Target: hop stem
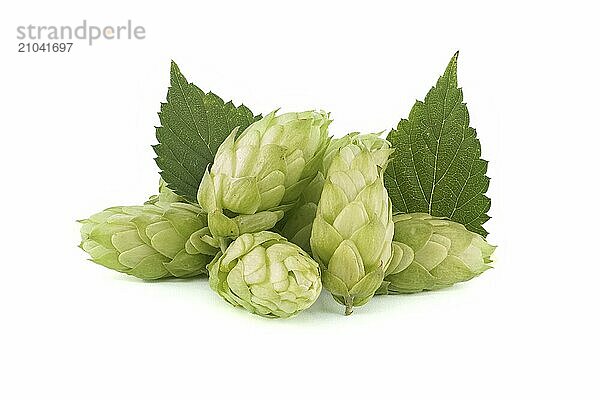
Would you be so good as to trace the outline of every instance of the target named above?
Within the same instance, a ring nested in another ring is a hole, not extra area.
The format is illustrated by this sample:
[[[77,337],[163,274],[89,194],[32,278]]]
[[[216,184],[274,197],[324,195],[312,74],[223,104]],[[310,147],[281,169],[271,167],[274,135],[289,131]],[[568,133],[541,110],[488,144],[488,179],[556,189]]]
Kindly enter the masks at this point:
[[[345,297],[345,307],[346,305],[345,311],[345,315],[348,316],[352,314],[353,310],[353,298],[351,297]]]

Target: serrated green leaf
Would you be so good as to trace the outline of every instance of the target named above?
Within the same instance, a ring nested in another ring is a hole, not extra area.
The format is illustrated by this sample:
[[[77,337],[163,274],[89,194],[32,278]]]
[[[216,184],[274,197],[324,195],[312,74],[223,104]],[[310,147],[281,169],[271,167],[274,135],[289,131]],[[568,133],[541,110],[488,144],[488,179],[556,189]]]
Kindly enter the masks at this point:
[[[469,115],[466,105],[463,101],[463,94],[457,83],[457,52],[452,58],[444,73],[438,80],[436,86],[429,91],[423,102],[417,101],[411,111],[408,119],[401,120],[396,129],[391,131],[387,138],[395,149],[395,153],[385,173],[385,182],[395,211],[406,212],[426,212],[437,217],[445,217],[463,224],[470,230],[486,237],[487,231],[481,226],[490,218],[486,213],[490,207],[490,199],[484,195],[489,185],[489,178],[485,175],[487,170],[487,161],[481,159],[481,147],[474,128],[469,127]]]
[[[176,64],[172,61],[170,75],[170,86],[168,90],[166,103],[162,103],[159,115],[161,126],[156,128],[156,136],[159,143],[153,147],[157,156],[155,160],[160,169],[160,173],[169,188],[189,201],[195,203],[198,187],[208,164],[212,163],[218,147],[235,127],[239,127],[240,132],[256,120],[261,119],[260,115],[256,116],[243,104],[237,107],[230,101],[226,103],[218,96],[211,92],[205,93],[193,83],[188,83]]]

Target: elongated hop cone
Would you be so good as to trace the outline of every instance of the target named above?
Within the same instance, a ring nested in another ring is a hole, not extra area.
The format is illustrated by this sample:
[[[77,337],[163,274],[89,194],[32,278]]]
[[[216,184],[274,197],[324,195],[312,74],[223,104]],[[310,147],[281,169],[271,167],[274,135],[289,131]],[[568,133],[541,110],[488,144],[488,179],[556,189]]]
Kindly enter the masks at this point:
[[[392,152],[388,142],[373,135],[360,135],[352,134],[347,143],[334,152],[329,164],[326,178],[314,221],[310,241],[313,255],[319,262],[323,269],[322,276],[324,286],[338,302],[346,306],[346,314],[350,314],[354,306],[364,305],[374,294],[381,284],[391,256],[391,243],[394,230],[391,205],[387,192],[383,184],[383,173],[389,156]]]
[[[207,273],[206,266],[217,252],[214,241],[209,235],[206,215],[199,207],[184,203],[171,203],[157,201],[156,204],[147,204],[142,206],[120,207],[112,207],[81,221],[81,248],[91,256],[91,260],[108,268],[143,279],[150,280],[168,277],[190,277]]]
[[[329,141],[328,134],[329,116],[322,112],[309,111],[298,113],[288,113],[277,116],[273,112],[249,126],[237,138],[235,129],[218,149],[213,165],[205,173],[198,192],[198,202],[208,214],[210,231],[217,237],[236,237],[244,233],[253,233],[272,228],[297,201],[303,191],[314,178],[321,166],[323,155]]]
[[[491,256],[495,249],[480,235],[469,231],[461,224],[441,218],[437,218],[425,213],[412,213],[408,214],[398,214],[393,217],[395,229],[393,244],[393,257],[378,293],[383,294],[410,293],[441,288],[472,279],[491,267]]]
[[[348,144],[360,134],[356,133],[351,133],[342,137],[332,139],[329,144],[324,154],[322,163],[319,171],[315,177],[302,193],[295,207],[286,213],[282,220],[277,224],[277,230],[290,241],[298,245],[310,254],[312,254],[310,247],[310,238],[312,230],[312,225],[316,215],[317,206],[320,199],[328,169],[334,156],[339,152],[340,148]],[[380,139],[374,135],[363,135],[362,140],[368,147],[372,146],[376,146]],[[386,158],[388,154],[384,154]]]
[[[227,249],[209,265],[210,281],[211,288],[232,305],[237,306],[264,317],[290,317],[311,306],[318,297],[322,287],[317,263],[309,257],[307,253],[278,234],[267,231],[257,233],[243,234],[231,243]]]
[[[286,213],[283,219],[278,224],[278,231],[291,242],[299,246],[305,251],[310,254],[311,253],[310,244],[310,238],[312,230],[312,226],[316,213],[317,207],[321,194],[325,180],[323,174],[319,171],[315,177],[303,192],[294,208]]]

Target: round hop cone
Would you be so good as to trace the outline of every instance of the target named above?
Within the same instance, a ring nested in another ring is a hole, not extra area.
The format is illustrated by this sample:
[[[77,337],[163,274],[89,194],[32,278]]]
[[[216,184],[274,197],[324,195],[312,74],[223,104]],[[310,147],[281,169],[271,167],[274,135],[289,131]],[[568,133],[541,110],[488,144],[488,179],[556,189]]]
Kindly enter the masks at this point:
[[[209,266],[211,288],[232,305],[242,307],[251,312],[266,317],[290,317],[311,306],[319,296],[321,287],[318,264],[301,249],[276,233],[265,231],[259,233],[243,234],[231,243],[224,253],[217,257]]]
[[[199,207],[184,203],[170,203],[158,201],[154,204],[126,207],[112,207],[81,221],[81,242],[80,247],[90,255],[92,261],[111,269],[143,279],[149,280],[167,277],[189,277],[207,273],[206,266],[217,252],[214,241],[209,235],[206,215]]]
[[[323,269],[322,276],[324,287],[333,294],[334,299],[346,307],[346,314],[350,314],[353,307],[363,305],[369,301],[381,284],[391,256],[391,244],[394,228],[392,220],[391,203],[383,183],[383,174],[389,155],[393,152],[388,142],[373,135],[362,135],[352,134],[340,148],[333,151],[327,170],[327,175],[313,224],[310,242],[313,256],[318,260]]]
[[[328,126],[330,122],[328,115],[322,112],[309,111],[298,113],[289,113],[276,116],[274,111],[248,127],[236,139],[236,130],[219,146],[213,165],[205,173],[198,191],[198,203],[208,214],[210,230],[214,236],[234,238],[244,233],[258,232],[272,228],[283,216],[285,212],[293,207],[304,190],[317,174],[328,143]]]
[[[480,274],[491,267],[491,256],[496,247],[488,244],[484,238],[477,234],[469,231],[461,224],[441,218],[437,218],[425,213],[412,213],[410,214],[398,214],[393,217],[395,228],[393,243],[393,257],[378,293],[383,294],[411,293],[447,287],[459,282],[467,281]]]

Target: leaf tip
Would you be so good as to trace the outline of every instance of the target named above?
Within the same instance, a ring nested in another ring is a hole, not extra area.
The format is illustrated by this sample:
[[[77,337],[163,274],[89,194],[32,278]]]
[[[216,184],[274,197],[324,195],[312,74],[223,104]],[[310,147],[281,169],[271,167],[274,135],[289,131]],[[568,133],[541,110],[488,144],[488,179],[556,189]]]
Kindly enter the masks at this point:
[[[440,79],[449,79],[449,81],[453,86],[457,86],[457,59],[460,51],[456,51],[449,62],[444,72],[444,73]]]
[[[451,69],[456,70],[457,66],[457,62],[459,53],[459,51],[457,50],[452,57],[448,65],[447,69]]]
[[[181,72],[180,69],[176,63],[172,60],[171,61],[170,71],[171,81],[172,85],[175,79],[176,80],[182,80],[186,83],[188,82],[187,81]]]

